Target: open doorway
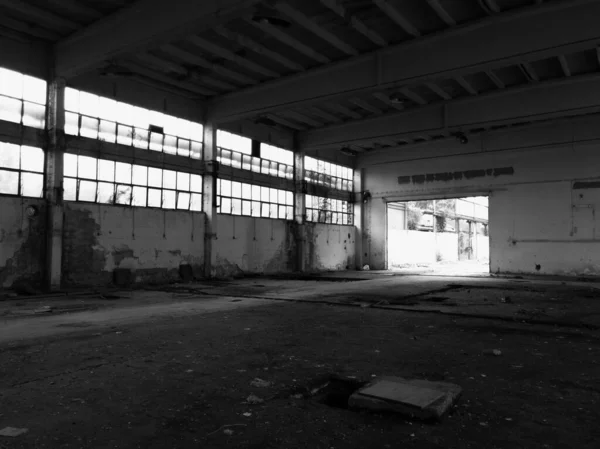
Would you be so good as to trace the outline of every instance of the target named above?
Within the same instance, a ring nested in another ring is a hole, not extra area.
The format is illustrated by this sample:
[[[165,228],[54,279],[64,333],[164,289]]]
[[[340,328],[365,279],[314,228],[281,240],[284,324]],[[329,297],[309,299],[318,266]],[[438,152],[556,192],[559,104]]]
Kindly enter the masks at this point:
[[[489,275],[490,244],[489,239],[489,202],[486,196],[415,201],[393,202],[387,204],[387,221],[388,269],[413,274],[480,275]]]

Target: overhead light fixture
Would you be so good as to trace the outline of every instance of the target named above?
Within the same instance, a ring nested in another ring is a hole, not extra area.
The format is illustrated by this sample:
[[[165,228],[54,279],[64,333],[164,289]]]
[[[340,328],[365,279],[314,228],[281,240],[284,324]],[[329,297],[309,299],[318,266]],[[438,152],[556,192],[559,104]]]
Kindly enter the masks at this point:
[[[455,137],[459,143],[463,144],[467,144],[469,141],[468,137],[463,133],[461,132],[455,134]]]
[[[344,147],[340,149],[341,154],[342,153],[351,156],[357,156],[358,152],[348,147]]]

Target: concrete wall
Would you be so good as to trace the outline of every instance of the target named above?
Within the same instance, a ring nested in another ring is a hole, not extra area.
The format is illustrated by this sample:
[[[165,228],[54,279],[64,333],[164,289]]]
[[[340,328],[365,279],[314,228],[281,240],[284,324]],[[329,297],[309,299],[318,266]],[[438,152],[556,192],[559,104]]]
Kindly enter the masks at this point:
[[[63,275],[65,284],[88,285],[106,284],[112,282],[113,270],[117,268],[131,269],[134,274],[136,282],[162,282],[179,279],[179,268],[182,263],[192,265],[195,277],[202,277],[204,260],[204,237],[205,217],[204,213],[195,213],[184,211],[166,211],[154,209],[135,208],[79,203],[66,203],[65,208],[64,241],[63,248]]]
[[[39,287],[43,280],[43,268],[45,253],[45,209],[43,200],[0,196],[0,290],[21,282]],[[27,206],[36,206],[39,214],[33,217],[29,217],[26,212]]]
[[[600,174],[597,168],[600,164],[600,119],[595,116],[470,137],[468,145],[449,140],[378,153],[360,159],[360,165],[365,169],[364,188],[371,191],[373,197],[365,209],[363,248],[366,254],[365,263],[369,263],[372,269],[384,269],[386,265],[385,204],[390,201],[483,195],[490,195],[491,270],[498,273],[530,273],[572,275],[600,275],[600,230],[596,211],[600,206]]]
[[[344,226],[315,223],[307,223],[304,227],[305,237],[307,244],[305,247],[306,253],[305,257],[306,271],[337,271],[351,269],[355,269],[355,242],[356,230],[354,226]]]
[[[296,245],[294,235],[293,223],[288,221],[238,216],[223,215],[218,214],[215,227],[218,239],[213,243],[213,249],[216,253],[216,266],[213,274],[218,277],[225,277],[239,275],[243,273],[278,273],[294,271],[296,260]]]

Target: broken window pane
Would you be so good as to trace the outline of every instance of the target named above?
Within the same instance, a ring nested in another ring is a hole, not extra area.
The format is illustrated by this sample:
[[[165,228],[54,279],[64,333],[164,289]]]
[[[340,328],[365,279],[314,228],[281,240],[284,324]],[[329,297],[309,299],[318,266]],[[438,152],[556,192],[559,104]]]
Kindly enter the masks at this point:
[[[147,203],[147,189],[144,187],[135,186],[133,187],[132,198],[132,203],[131,203],[133,206],[146,207]]]
[[[20,169],[20,149],[18,145],[7,143],[0,142],[0,168],[5,168]]]
[[[40,148],[31,147],[27,146],[21,146],[21,169],[23,170],[44,173],[44,151]]]
[[[116,191],[115,202],[116,204],[125,205],[130,205],[132,196],[132,187],[127,185],[118,185]]]
[[[7,194],[18,195],[19,191],[19,172],[14,171],[0,170],[0,194]]]
[[[115,187],[113,183],[98,182],[97,202],[105,204],[113,204],[115,195]]]

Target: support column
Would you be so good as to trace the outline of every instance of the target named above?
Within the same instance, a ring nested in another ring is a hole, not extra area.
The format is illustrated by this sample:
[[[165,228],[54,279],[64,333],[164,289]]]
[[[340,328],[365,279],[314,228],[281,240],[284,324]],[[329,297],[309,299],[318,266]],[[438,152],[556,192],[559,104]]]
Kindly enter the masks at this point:
[[[306,233],[305,229],[306,215],[304,171],[304,165],[305,151],[296,151],[297,145],[294,152],[294,213],[295,235],[297,256],[296,265],[296,270],[300,272],[305,272],[307,263],[306,258]]]
[[[355,242],[355,266],[357,270],[361,270],[363,266],[363,241],[364,219],[364,207],[362,191],[363,181],[363,169],[355,169],[353,181],[355,202],[354,207]]]
[[[203,158],[205,165],[205,172],[203,178],[203,211],[205,215],[204,256],[204,277],[209,278],[214,275],[214,267],[216,267],[216,254],[217,256],[215,241],[217,237],[216,231],[217,227],[217,172],[218,170],[216,146],[216,128],[212,122],[208,121],[204,125],[204,145]]]
[[[61,286],[62,268],[63,236],[64,209],[63,202],[63,183],[65,140],[64,132],[65,116],[64,102],[65,86],[65,79],[53,79],[48,86],[48,95],[46,119],[47,127],[48,143],[45,154],[45,184],[46,216],[47,221],[45,277],[46,287],[49,291],[59,290]]]

